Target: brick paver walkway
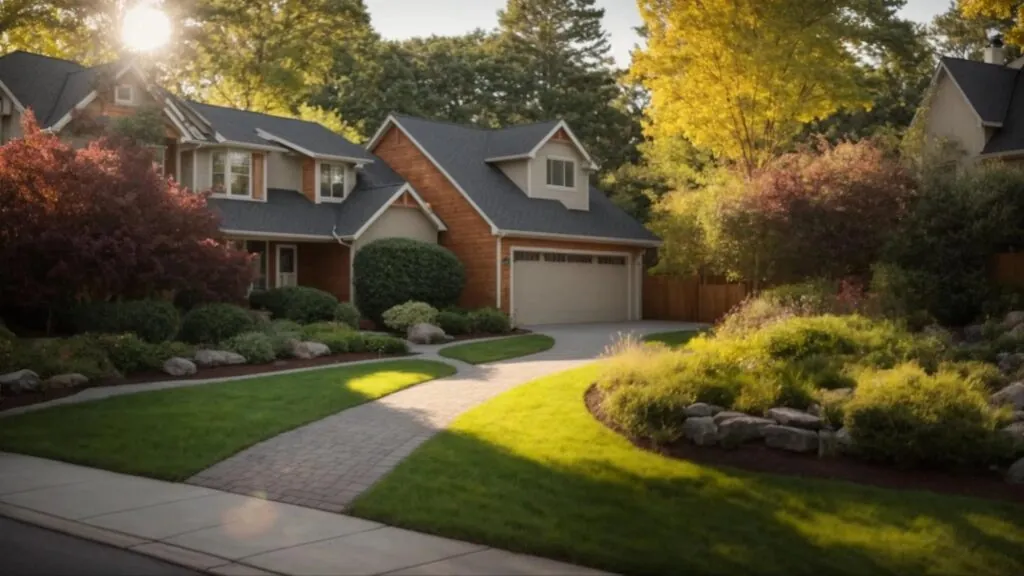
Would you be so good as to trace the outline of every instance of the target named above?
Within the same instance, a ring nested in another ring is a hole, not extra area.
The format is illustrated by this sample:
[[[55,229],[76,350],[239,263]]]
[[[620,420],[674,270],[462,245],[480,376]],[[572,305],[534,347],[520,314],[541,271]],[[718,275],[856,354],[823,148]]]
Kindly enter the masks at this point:
[[[336,512],[342,510],[357,496],[382,477],[431,436],[448,425],[457,415],[508,389],[540,377],[569,369],[592,361],[623,332],[646,333],[695,327],[691,324],[654,322],[628,324],[575,326],[545,329],[557,341],[553,349],[543,353],[489,365],[472,366],[446,359],[440,359],[458,365],[459,374],[418,385],[342,412],[260,443],[197,474],[188,483]],[[424,358],[437,358],[434,350],[424,353]]]

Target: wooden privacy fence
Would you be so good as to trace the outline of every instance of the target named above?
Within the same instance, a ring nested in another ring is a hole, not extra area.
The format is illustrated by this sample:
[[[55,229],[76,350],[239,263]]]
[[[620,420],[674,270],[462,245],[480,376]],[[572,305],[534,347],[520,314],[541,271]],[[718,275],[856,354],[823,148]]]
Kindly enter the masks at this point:
[[[748,293],[747,286],[743,283],[710,283],[699,275],[679,276],[647,275],[644,280],[643,289],[643,315],[645,319],[687,321],[713,323],[719,320],[734,307],[745,299]]]
[[[991,262],[991,269],[992,277],[998,284],[1020,288],[1024,288],[1024,253],[1019,252],[1017,253],[1001,253],[993,256]]]

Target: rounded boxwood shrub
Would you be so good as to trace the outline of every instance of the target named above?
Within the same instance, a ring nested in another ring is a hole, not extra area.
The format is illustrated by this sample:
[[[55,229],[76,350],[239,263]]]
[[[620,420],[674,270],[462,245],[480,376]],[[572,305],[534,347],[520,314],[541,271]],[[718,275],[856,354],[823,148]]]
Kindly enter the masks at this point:
[[[463,265],[451,251],[438,245],[404,238],[386,238],[371,242],[357,252],[353,261],[354,283],[356,294],[356,305],[365,317],[379,322],[385,311],[396,305],[411,301],[424,302],[440,310],[455,304],[465,285],[465,274]]]
[[[198,344],[211,344],[223,341],[243,332],[253,329],[253,319],[247,309],[231,304],[215,303],[198,306],[187,313],[182,320],[181,339],[187,342]]]
[[[383,313],[383,323],[389,328],[396,331],[404,332],[410,327],[420,323],[435,324],[439,313],[437,309],[423,302],[405,302],[407,303],[397,305],[389,309]]]
[[[333,319],[337,322],[341,322],[354,329],[359,329],[360,314],[357,308],[352,303],[342,302],[335,307]]]
[[[250,331],[238,334],[221,343],[221,347],[244,356],[249,364],[262,364],[271,362],[277,357],[270,337],[262,332]]]
[[[302,286],[291,286],[271,289],[257,298],[257,304],[262,308],[268,310],[275,319],[287,319],[303,324],[321,321],[333,320],[338,302],[335,296],[325,291],[314,288]]]
[[[138,300],[134,301],[98,302],[83,304],[77,307],[73,315],[74,326],[78,332],[86,332],[111,334],[134,333],[147,342],[162,342],[172,339],[178,331],[180,318],[177,310],[171,302],[160,300]]]
[[[365,351],[383,354],[397,354],[408,353],[408,344],[405,340],[389,336],[378,334],[362,334],[362,343]]]
[[[472,324],[467,313],[456,310],[444,310],[439,313],[436,320],[438,326],[444,330],[446,334],[453,335],[469,334],[472,330]]]
[[[469,319],[473,332],[493,334],[504,334],[511,330],[510,320],[503,312],[495,308],[482,308],[469,313]]]
[[[988,404],[986,394],[978,383],[969,381],[952,371],[945,371],[929,376],[917,364],[907,363],[890,370],[861,373],[853,398],[843,407],[843,422],[853,440],[857,453],[866,459],[907,466],[951,467],[984,464],[992,455],[997,443],[995,414]]]

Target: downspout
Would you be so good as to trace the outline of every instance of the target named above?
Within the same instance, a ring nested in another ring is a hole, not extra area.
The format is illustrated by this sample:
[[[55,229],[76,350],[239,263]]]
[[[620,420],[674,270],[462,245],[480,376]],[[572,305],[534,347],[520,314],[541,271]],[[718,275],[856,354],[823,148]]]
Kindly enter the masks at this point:
[[[336,225],[332,227],[331,234],[338,244],[348,249],[349,253],[349,303],[354,304],[354,275],[353,271],[354,253],[354,245],[345,242],[342,237],[337,234]]]
[[[496,239],[496,307],[498,310],[502,310],[502,273],[503,269],[502,248],[502,239],[506,234],[500,230],[495,233]]]

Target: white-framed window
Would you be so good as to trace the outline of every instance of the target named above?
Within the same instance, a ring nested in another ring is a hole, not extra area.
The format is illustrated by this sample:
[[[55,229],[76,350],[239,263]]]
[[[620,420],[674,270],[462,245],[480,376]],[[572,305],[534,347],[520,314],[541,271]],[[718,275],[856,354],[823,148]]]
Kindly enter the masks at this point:
[[[546,182],[548,186],[564,188],[575,188],[575,161],[567,159],[547,158],[546,171]]]
[[[161,145],[150,145],[148,147],[153,155],[154,163],[159,174],[165,174],[166,166],[166,147]]]
[[[324,162],[320,162],[320,169],[319,182],[321,199],[338,200],[344,199],[345,195],[345,166],[340,164],[335,164]]]
[[[135,105],[135,91],[134,86],[127,84],[120,84],[115,87],[114,96],[115,104],[131,106]]]
[[[212,185],[215,194],[240,197],[252,197],[252,153],[230,150],[214,150],[211,154],[211,163]]]

